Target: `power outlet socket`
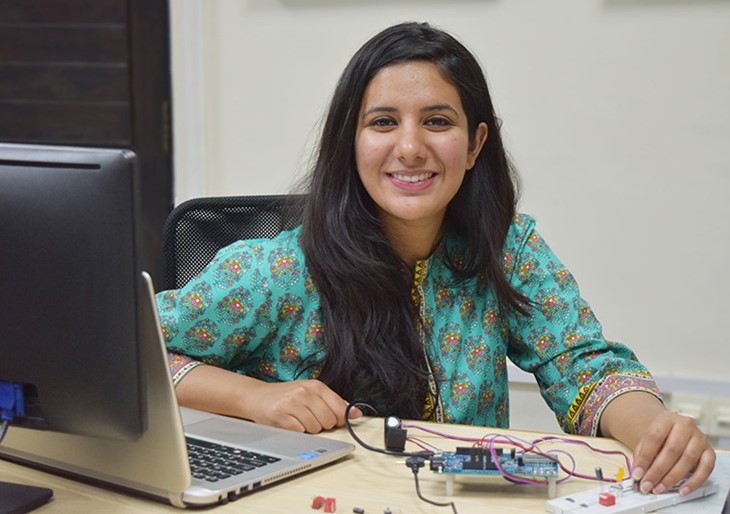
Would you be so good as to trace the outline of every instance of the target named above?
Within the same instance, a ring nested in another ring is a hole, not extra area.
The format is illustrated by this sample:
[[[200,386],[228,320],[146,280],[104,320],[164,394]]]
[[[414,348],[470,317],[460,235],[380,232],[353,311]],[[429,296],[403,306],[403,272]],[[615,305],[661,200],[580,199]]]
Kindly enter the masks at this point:
[[[711,427],[712,415],[713,410],[711,397],[687,394],[681,394],[671,393],[669,396],[669,408],[681,414],[692,418],[701,430],[703,430],[706,434],[711,435],[709,431]]]
[[[709,436],[717,438],[730,438],[730,398],[713,397],[710,401],[710,407],[707,432]]]

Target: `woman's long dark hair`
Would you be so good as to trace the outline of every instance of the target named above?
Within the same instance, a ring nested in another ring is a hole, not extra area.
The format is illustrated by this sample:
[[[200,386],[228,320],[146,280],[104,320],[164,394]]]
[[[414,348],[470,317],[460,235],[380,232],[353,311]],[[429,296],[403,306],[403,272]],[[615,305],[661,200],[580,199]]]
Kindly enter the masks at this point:
[[[515,175],[504,150],[497,121],[484,75],[474,56],[452,36],[425,23],[403,23],[386,29],[367,41],[351,59],[339,80],[323,127],[317,155],[310,177],[308,200],[303,215],[302,245],[308,267],[320,294],[327,353],[319,377],[346,399],[367,401],[381,409],[381,415],[392,414],[407,418],[419,418],[422,414],[427,389],[423,350],[418,331],[418,316],[411,297],[413,274],[394,251],[383,230],[377,207],[360,182],[355,159],[355,137],[362,100],[366,87],[381,68],[413,60],[432,62],[458,91],[468,122],[469,135],[473,140],[477,126],[484,121],[488,127],[488,137],[472,171],[466,174],[462,186],[448,208],[445,220],[446,231],[462,237],[467,245],[462,263],[449,263],[458,279],[479,278],[481,284],[493,287],[502,307],[524,311],[524,299],[510,287],[502,269],[502,248],[515,211],[517,191]]]

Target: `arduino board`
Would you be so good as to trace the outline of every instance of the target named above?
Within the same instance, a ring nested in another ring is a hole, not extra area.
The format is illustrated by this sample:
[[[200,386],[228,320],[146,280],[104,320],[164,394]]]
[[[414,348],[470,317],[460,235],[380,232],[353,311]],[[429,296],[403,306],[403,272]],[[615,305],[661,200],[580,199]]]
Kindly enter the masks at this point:
[[[544,456],[528,452],[517,452],[513,449],[506,453],[501,447],[494,450],[494,454],[488,449],[481,447],[459,447],[453,452],[443,452],[430,459],[430,471],[446,476],[446,496],[452,496],[454,481],[457,477],[470,477],[509,476],[519,479],[536,480],[544,480],[548,486],[548,497],[553,498],[555,494],[555,485],[559,470],[557,461]]]

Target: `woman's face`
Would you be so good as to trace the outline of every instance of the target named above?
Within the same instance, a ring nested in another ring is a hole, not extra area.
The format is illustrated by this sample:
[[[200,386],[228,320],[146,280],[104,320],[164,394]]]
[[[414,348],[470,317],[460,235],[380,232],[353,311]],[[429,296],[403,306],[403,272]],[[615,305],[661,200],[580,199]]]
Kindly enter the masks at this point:
[[[359,175],[364,187],[378,206],[386,229],[393,223],[435,230],[440,229],[448,204],[457,192],[467,171],[473,167],[477,156],[487,138],[487,125],[481,122],[470,145],[467,120],[457,89],[444,79],[435,65],[420,60],[388,66],[379,71],[366,88],[360,110],[355,144],[356,162]]]

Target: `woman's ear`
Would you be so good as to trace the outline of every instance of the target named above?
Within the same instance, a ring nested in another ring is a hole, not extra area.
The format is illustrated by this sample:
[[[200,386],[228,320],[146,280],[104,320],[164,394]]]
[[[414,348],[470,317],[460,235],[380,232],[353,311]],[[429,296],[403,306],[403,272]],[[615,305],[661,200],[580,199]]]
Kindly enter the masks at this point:
[[[488,127],[485,122],[481,122],[477,127],[468,152],[466,164],[467,164],[466,169],[470,170],[474,167],[476,160],[488,137]]]

